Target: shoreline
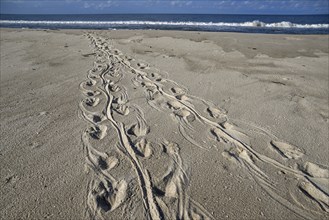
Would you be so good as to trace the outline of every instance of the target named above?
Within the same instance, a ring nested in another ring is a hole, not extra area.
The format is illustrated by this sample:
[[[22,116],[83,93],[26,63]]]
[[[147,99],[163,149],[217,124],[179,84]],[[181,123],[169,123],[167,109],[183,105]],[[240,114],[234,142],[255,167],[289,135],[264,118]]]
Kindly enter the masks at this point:
[[[213,33],[234,34],[241,34],[262,35],[271,35],[276,36],[276,35],[280,36],[284,35],[299,36],[328,36],[329,34],[329,33],[319,33],[315,34],[301,33],[271,33],[251,32],[227,31],[205,31],[199,30],[201,31],[193,30],[173,30],[167,29],[169,30],[157,29],[114,29],[116,28],[110,29],[95,29],[85,28],[87,29],[79,28],[29,28],[21,27],[23,28],[4,27],[0,27],[0,31],[1,29],[8,30],[36,30],[36,31],[40,30],[47,31],[45,30],[52,31],[152,31],[156,31],[177,32],[185,32],[189,33],[190,32],[195,33],[193,32],[209,33]]]
[[[281,35],[222,32],[200,32],[144,30],[59,30],[1,29],[1,95],[0,99],[1,127],[1,184],[0,215],[7,219],[24,219],[48,217],[54,219],[88,219],[101,216],[106,219],[131,218],[188,216],[212,219],[277,219],[328,218],[327,197],[323,194],[328,188],[329,170],[327,140],[329,118],[328,99],[328,35]]]

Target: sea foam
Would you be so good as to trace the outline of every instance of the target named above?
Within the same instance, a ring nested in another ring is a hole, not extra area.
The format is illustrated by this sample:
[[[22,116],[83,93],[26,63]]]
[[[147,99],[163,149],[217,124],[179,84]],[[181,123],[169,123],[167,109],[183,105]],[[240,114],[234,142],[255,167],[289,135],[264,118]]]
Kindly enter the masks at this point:
[[[110,27],[131,26],[173,26],[206,27],[244,27],[267,28],[302,28],[307,29],[311,28],[316,29],[325,29],[329,28],[329,24],[299,24],[293,23],[286,21],[275,23],[266,23],[258,20],[247,22],[236,23],[220,22],[183,22],[161,21],[107,21],[40,21],[18,20],[0,20],[0,24],[6,25],[10,24],[43,25],[57,25],[64,26],[68,25],[83,26],[106,26]]]

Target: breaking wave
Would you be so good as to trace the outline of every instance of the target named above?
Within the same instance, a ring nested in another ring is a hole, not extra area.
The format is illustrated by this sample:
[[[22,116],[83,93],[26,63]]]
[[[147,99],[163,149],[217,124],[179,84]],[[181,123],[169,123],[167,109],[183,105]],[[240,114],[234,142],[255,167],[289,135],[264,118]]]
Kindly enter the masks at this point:
[[[266,23],[257,20],[248,22],[237,23],[217,22],[183,22],[161,21],[40,21],[18,20],[0,20],[0,25],[37,25],[58,26],[62,26],[93,27],[104,27],[115,28],[125,26],[145,26],[147,27],[152,26],[157,27],[161,26],[176,27],[213,27],[241,27],[280,28],[288,28],[321,29],[325,29],[329,28],[329,24],[299,24],[293,23],[286,21],[275,23]]]

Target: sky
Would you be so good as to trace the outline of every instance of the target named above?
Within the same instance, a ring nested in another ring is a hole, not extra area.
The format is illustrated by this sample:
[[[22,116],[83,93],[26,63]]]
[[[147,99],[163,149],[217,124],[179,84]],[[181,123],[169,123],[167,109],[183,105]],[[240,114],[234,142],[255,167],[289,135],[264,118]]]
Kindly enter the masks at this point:
[[[3,14],[101,14],[124,13],[185,13],[208,14],[329,14],[329,0],[173,0],[98,0],[0,0],[0,13]]]

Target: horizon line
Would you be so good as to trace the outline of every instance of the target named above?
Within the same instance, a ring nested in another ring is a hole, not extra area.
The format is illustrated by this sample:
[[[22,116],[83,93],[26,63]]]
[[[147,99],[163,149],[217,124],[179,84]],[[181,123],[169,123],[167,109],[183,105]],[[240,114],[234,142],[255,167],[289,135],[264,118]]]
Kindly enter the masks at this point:
[[[329,15],[329,13],[320,13],[316,14],[308,13],[298,14],[300,13],[292,14],[277,14],[265,13],[261,14],[251,13],[56,13],[52,14],[46,13],[47,14],[41,13],[26,13],[22,14],[10,13],[0,13],[0,15],[156,15],[160,14],[167,15],[284,15],[311,15]]]

